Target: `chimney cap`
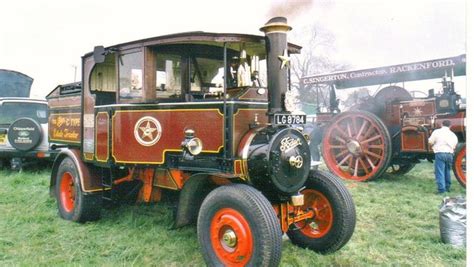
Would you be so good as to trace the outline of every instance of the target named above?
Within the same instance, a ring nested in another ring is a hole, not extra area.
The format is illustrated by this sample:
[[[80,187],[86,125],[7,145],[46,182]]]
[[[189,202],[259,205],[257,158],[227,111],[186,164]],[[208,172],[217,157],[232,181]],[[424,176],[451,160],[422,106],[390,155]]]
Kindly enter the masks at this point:
[[[280,31],[286,32],[292,30],[292,27],[287,24],[287,18],[285,17],[273,17],[262,27],[259,30],[265,33],[275,32],[277,31],[282,32]]]

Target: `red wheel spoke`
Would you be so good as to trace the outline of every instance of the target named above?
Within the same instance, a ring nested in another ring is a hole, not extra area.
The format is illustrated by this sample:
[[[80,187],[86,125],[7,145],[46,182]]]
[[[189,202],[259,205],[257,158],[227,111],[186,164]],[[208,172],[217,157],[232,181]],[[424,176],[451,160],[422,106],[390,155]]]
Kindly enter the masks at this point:
[[[350,152],[346,149],[345,149],[343,150],[338,154],[334,156],[336,157],[334,158],[338,158]]]
[[[349,124],[349,123],[345,126],[347,126],[347,130],[349,137],[352,137],[352,133],[351,128]]]
[[[362,141],[359,143],[363,144],[379,139],[383,138],[381,137],[383,136],[379,134],[377,135],[372,137],[368,139]]]
[[[353,176],[357,177],[358,169],[359,158],[357,158],[355,162],[355,164]]]
[[[355,117],[352,117],[352,122],[354,133],[358,132],[357,131],[357,122]]]
[[[375,169],[375,165],[374,164],[370,159],[369,157],[366,157],[367,160],[372,169]]]
[[[352,168],[353,162],[353,157],[351,157],[348,165],[349,168]]]
[[[384,145],[382,144],[378,145],[374,144],[369,144],[368,147],[369,148],[384,149]]]
[[[348,155],[341,161],[337,164],[339,167],[350,158],[352,157],[350,153],[349,155]]]
[[[369,155],[378,159],[381,159],[382,157],[381,155],[377,154],[374,153],[368,150],[365,150],[364,153]]]
[[[364,170],[366,174],[370,172],[369,171],[366,165],[362,159],[360,161],[361,165]]]
[[[346,140],[345,140],[338,136],[333,137],[340,142],[344,144],[346,143]]]
[[[360,129],[359,130],[359,131],[356,136],[356,139],[359,139],[365,128],[367,124],[367,122],[365,119]]]
[[[368,136],[372,135],[373,131],[374,133],[375,127],[373,125],[369,125],[371,126],[367,129],[368,130],[364,132],[362,136],[362,139],[364,139]]]
[[[349,135],[348,137],[347,134],[336,124],[334,125],[336,130],[340,132],[338,133],[342,133],[341,134],[345,139],[349,139]]]
[[[346,147],[346,145],[330,145],[330,149],[345,149]]]

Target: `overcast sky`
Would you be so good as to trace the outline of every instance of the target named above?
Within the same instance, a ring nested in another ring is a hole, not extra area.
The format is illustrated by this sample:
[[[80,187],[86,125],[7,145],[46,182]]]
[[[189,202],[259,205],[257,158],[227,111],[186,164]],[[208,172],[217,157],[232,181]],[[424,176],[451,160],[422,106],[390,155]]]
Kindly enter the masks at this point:
[[[11,0],[1,3],[0,20],[0,68],[20,71],[34,78],[32,95],[43,97],[58,84],[72,82],[74,78],[74,66],[79,67],[76,80],[80,80],[80,57],[93,49],[95,45],[107,46],[128,41],[171,33],[187,31],[234,32],[254,34],[261,34],[258,30],[272,15],[286,15],[294,29],[317,22],[335,35],[335,60],[350,64],[355,68],[374,67],[454,56],[466,53],[466,4],[465,0],[405,0],[391,1],[359,0],[281,1],[259,0],[213,1],[209,0],[193,1],[176,0],[168,1],[150,0],[116,1],[80,0],[71,1],[65,0]],[[298,36],[292,36],[291,42],[298,43]]]

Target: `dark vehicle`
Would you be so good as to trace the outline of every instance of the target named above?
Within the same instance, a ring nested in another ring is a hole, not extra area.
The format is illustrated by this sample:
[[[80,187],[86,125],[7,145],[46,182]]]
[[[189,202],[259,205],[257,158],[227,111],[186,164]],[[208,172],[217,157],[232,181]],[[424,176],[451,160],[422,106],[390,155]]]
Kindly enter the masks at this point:
[[[44,100],[37,100],[26,98],[0,98],[0,166],[9,166],[13,170],[20,170],[24,167],[35,164],[37,165],[53,160],[58,151],[51,150],[48,141],[47,102]]]
[[[300,47],[292,44],[287,45],[286,32],[290,30],[285,18],[279,17],[271,20],[261,29],[267,36],[197,32],[168,35],[107,47],[97,47],[83,58],[82,87],[60,86],[48,96],[49,110],[49,140],[62,143],[65,148],[55,160],[51,177],[51,194],[56,197],[60,216],[67,220],[82,222],[99,219],[103,201],[132,200],[142,202],[158,202],[167,191],[179,191],[179,201],[175,215],[175,228],[196,222],[200,246],[205,262],[210,265],[277,266],[281,256],[282,234],[286,233],[294,244],[323,253],[339,250],[351,238],[355,225],[355,209],[351,196],[340,180],[332,174],[311,169],[309,147],[302,133],[288,124],[304,123],[304,116],[292,116],[282,105],[282,97],[288,86],[288,66],[289,54],[299,52]]]
[[[439,128],[443,120],[451,120],[451,129],[458,135],[459,144],[455,156],[453,167],[454,174],[462,186],[466,187],[466,106],[454,87],[453,76],[465,76],[465,55],[455,57],[369,69],[335,73],[304,78],[303,82],[308,85],[318,86],[322,84],[332,86],[327,112],[318,112],[318,122],[325,130],[322,141],[322,155],[330,171],[348,180],[365,181],[377,178],[388,170],[395,174],[403,174],[409,172],[421,159],[434,160],[434,154],[428,143],[428,139],[434,129]],[[392,85],[378,90],[376,94],[353,106],[343,113],[339,111],[335,88],[340,89],[355,87],[436,78],[442,77],[442,91],[436,95],[433,88],[425,97],[415,97],[405,88]],[[450,73],[451,79],[446,76]]]

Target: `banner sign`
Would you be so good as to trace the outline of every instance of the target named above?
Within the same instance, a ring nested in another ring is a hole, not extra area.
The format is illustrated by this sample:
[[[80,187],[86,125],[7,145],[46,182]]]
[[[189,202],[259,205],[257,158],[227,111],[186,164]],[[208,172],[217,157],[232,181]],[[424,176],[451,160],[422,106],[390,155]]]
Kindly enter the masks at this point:
[[[455,57],[418,62],[367,69],[333,73],[329,74],[310,76],[302,78],[302,84],[307,85],[319,84],[334,85],[338,89],[375,85],[409,81],[440,78],[446,75],[462,76],[466,76],[466,55],[465,54]]]

